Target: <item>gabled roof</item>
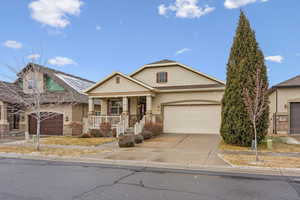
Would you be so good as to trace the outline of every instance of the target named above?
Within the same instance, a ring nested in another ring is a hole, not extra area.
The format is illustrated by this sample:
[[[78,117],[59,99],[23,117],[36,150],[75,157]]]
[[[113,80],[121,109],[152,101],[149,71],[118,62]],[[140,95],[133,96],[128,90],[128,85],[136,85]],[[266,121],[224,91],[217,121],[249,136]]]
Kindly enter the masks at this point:
[[[104,83],[109,80],[116,75],[118,75],[137,84],[151,91],[155,91],[155,88],[152,87],[138,80],[124,74],[120,72],[116,72],[112,74],[100,81],[95,84],[89,88],[84,91],[86,93],[87,93],[103,84]]]
[[[14,104],[23,103],[19,101],[20,100],[16,98],[16,95],[21,95],[22,97],[23,93],[22,90],[17,84],[13,83],[6,82],[2,81],[0,81],[0,101],[6,102],[9,103]]]
[[[271,94],[275,89],[280,88],[291,88],[300,87],[300,75],[297,76],[282,82],[276,85],[272,86],[270,90],[269,91]]]
[[[161,64],[174,63],[176,63],[176,61],[165,59],[151,63],[147,64],[148,65]]]
[[[299,86],[300,88],[300,75],[297,76],[292,78],[280,83],[274,86],[277,87],[292,87]]]
[[[203,76],[220,84],[225,85],[225,82],[224,82],[213,77],[198,71],[188,66],[178,62],[170,60],[162,60],[153,63],[147,64],[143,66],[131,74],[130,73],[130,77],[132,77],[142,71],[147,68],[162,67],[179,66],[184,68],[199,75]]]
[[[34,65],[34,67],[39,69],[39,71],[50,76],[52,78],[57,79],[56,77],[63,81],[63,85],[67,84],[68,86],[73,88],[74,89],[78,92],[82,92],[83,91],[92,85],[96,83],[95,82],[76,76],[60,71],[43,66],[33,63],[29,63],[25,68],[24,67],[20,73],[24,73],[28,70]]]
[[[51,103],[55,101],[55,97],[56,97],[64,102],[69,102],[86,103],[88,102],[88,98],[83,92],[84,90],[94,84],[94,82],[86,79],[69,74],[56,70],[36,64],[32,63],[29,63],[26,67],[21,70],[18,75],[22,77],[22,73],[24,74],[33,67],[40,72],[48,76],[65,89],[65,91],[51,92],[45,92],[43,95],[44,98],[43,103]]]

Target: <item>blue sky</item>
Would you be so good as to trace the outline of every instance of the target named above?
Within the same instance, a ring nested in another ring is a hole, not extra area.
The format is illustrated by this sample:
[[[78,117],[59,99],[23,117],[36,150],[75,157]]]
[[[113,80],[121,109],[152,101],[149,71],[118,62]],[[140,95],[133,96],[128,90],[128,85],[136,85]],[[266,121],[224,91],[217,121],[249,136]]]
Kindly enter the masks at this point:
[[[0,74],[12,76],[3,65],[8,64],[19,67],[26,61],[28,56],[35,57],[42,55],[37,61],[50,67],[80,76],[95,81],[99,80],[116,70],[129,74],[142,65],[163,59],[172,59],[183,63],[203,72],[222,80],[226,80],[226,66],[239,15],[239,8],[244,10],[257,34],[257,39],[267,59],[266,63],[269,69],[269,77],[271,85],[275,84],[300,74],[300,25],[300,0],[176,0],[121,0],[117,1],[107,0],[11,0],[3,2],[0,8],[1,17],[0,24],[1,28],[0,43]]]

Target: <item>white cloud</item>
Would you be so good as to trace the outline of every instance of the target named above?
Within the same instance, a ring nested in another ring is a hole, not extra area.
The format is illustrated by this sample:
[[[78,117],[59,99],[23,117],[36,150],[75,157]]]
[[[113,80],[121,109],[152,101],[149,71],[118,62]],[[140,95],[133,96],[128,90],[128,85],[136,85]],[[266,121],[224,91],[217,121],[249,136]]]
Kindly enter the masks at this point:
[[[66,57],[54,57],[56,58],[49,59],[48,62],[49,64],[58,66],[73,65],[77,65],[77,63],[71,59]]]
[[[163,4],[159,6],[158,9],[159,15],[165,15],[168,9],[165,5],[164,6]]]
[[[188,48],[185,48],[181,49],[175,52],[175,56],[176,55],[182,54],[186,52],[190,51],[192,50]]]
[[[96,28],[97,31],[99,31],[103,28],[101,26],[97,25]]]
[[[39,54],[31,54],[29,55],[25,58],[32,60],[36,60],[40,58],[42,56]]]
[[[267,2],[270,0],[225,0],[224,5],[225,7],[229,9],[233,9],[241,7],[251,3],[260,2]]]
[[[15,49],[19,49],[23,47],[22,43],[15,41],[12,40],[8,40],[6,41],[2,44],[6,47]]]
[[[284,59],[282,56],[278,55],[274,56],[269,56],[265,57],[265,60],[272,62],[282,63],[282,62]]]
[[[43,24],[48,25],[52,27],[56,27],[63,28],[70,24],[70,22],[68,16],[78,16],[80,13],[80,9],[83,4],[84,3],[80,0],[36,0],[32,2],[28,5],[28,6],[31,11],[31,17],[35,20]]]
[[[176,17],[181,18],[198,18],[211,12],[215,10],[215,8],[207,5],[205,6],[199,6],[198,3],[199,0],[176,0],[174,3],[168,6],[162,4],[158,7],[158,11],[159,15],[163,15],[166,16],[169,11],[171,12],[175,12]]]

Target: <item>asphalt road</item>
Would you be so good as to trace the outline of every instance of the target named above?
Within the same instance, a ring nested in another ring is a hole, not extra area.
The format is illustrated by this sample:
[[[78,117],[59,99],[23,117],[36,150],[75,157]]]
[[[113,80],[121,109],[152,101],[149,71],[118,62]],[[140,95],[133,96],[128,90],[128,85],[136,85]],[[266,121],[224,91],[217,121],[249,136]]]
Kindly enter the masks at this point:
[[[125,167],[105,165],[61,162],[25,160],[15,159],[0,159],[0,200],[67,200],[71,199],[78,200],[166,200],[229,200],[271,200],[284,199],[289,200],[300,199],[300,180],[292,177],[282,177],[216,173],[200,171],[167,170],[151,168],[133,167]]]

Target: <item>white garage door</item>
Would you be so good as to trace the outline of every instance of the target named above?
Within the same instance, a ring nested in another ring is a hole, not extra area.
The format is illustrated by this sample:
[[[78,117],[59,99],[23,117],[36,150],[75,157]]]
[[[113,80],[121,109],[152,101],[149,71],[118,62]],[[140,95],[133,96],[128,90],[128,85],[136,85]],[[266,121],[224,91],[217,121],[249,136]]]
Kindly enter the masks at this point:
[[[193,106],[164,106],[164,133],[177,133],[198,134],[218,134],[220,129],[221,119],[221,105],[197,105]]]

